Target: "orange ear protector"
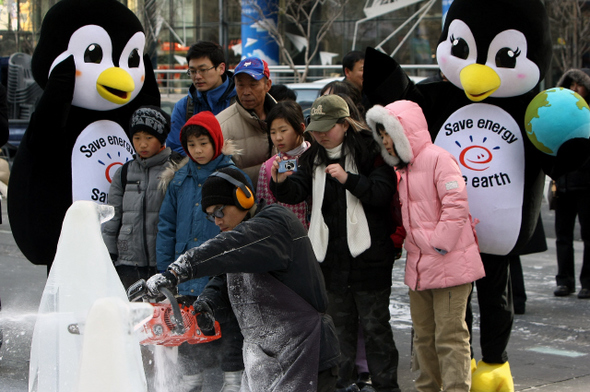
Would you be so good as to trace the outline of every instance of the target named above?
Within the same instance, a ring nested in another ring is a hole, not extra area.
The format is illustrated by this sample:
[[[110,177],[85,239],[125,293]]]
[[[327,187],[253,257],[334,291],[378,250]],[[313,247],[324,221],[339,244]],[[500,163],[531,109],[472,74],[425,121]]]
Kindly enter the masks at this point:
[[[253,193],[245,184],[222,172],[214,172],[209,176],[216,176],[224,179],[232,184],[236,186],[236,187],[233,193],[233,196],[235,204],[239,209],[247,211],[254,205],[255,199]]]

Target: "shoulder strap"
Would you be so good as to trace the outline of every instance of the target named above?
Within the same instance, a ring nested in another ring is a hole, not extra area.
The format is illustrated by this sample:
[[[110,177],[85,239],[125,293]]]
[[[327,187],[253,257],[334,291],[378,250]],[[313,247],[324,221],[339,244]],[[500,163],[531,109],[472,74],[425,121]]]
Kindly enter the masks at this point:
[[[187,121],[193,116],[194,112],[194,104],[192,96],[189,93],[187,101],[186,113],[186,117],[185,121]]]
[[[125,191],[126,186],[127,182],[127,177],[128,167],[131,161],[131,159],[124,164],[123,165],[121,171],[121,182],[123,191]]]

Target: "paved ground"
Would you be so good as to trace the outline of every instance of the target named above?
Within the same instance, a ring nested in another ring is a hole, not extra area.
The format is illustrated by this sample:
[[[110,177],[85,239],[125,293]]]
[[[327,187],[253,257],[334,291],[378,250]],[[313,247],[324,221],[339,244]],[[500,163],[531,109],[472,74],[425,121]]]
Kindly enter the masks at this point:
[[[590,368],[589,364],[590,344],[590,300],[579,300],[574,296],[559,298],[553,296],[554,280],[556,269],[554,239],[548,238],[549,251],[522,257],[522,261],[528,298],[526,314],[516,317],[509,349],[510,360],[516,391],[571,392],[586,392],[590,390]],[[46,267],[32,265],[26,261],[14,243],[5,213],[0,230],[0,295],[3,307],[0,313],[0,324],[4,330],[4,342],[0,351],[0,390],[4,392],[21,392],[27,390],[28,360],[31,336],[38,304],[45,283]],[[391,299],[392,326],[400,353],[399,380],[402,391],[413,391],[413,375],[410,371],[410,333],[411,327],[407,294],[407,289],[403,284],[403,259],[395,264],[393,276],[394,283]],[[543,217],[548,235],[552,235],[552,215],[544,205]],[[581,260],[582,244],[576,241],[576,260]],[[474,335],[474,341],[479,341],[477,320]],[[475,351],[479,360],[479,348],[476,343]],[[477,315],[477,304],[474,299],[474,307]],[[577,262],[578,272],[581,265]],[[215,377],[217,387],[219,379]]]

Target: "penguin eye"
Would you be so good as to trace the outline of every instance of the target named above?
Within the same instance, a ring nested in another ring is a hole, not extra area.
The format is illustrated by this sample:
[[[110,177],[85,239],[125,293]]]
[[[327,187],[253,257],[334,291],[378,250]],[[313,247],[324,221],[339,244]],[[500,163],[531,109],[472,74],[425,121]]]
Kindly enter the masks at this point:
[[[139,67],[141,58],[138,49],[133,49],[128,58],[128,64],[129,68],[135,68]]]
[[[495,60],[497,67],[508,68],[516,68],[516,59],[521,53],[520,49],[517,48],[516,51],[506,47],[501,49],[496,53]]]
[[[450,38],[451,44],[452,45],[451,50],[451,54],[456,57],[464,60],[468,58],[469,54],[469,47],[466,41],[462,38],[456,38],[452,35]]]
[[[86,49],[84,55],[84,61],[87,63],[95,63],[97,64],[101,62],[103,57],[103,52],[101,46],[97,44],[90,44]]]

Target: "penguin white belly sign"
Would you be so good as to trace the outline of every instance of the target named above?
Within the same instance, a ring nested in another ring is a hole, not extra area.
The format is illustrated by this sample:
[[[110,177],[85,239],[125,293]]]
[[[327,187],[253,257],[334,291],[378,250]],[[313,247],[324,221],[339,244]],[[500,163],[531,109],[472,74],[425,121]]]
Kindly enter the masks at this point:
[[[108,193],[113,176],[119,167],[132,158],[134,152],[133,147],[126,134],[119,124],[108,120],[101,120],[88,125],[79,135],[72,151],[72,195],[73,201],[82,200],[89,200],[104,204],[108,202]]]
[[[459,163],[468,191],[469,205],[472,216],[480,221],[477,227],[480,251],[485,254],[506,255],[512,250],[518,238],[521,227],[524,181],[524,143],[517,123],[509,114],[497,106],[480,103],[466,105],[453,113],[444,123],[435,140],[435,144],[452,153]]]

